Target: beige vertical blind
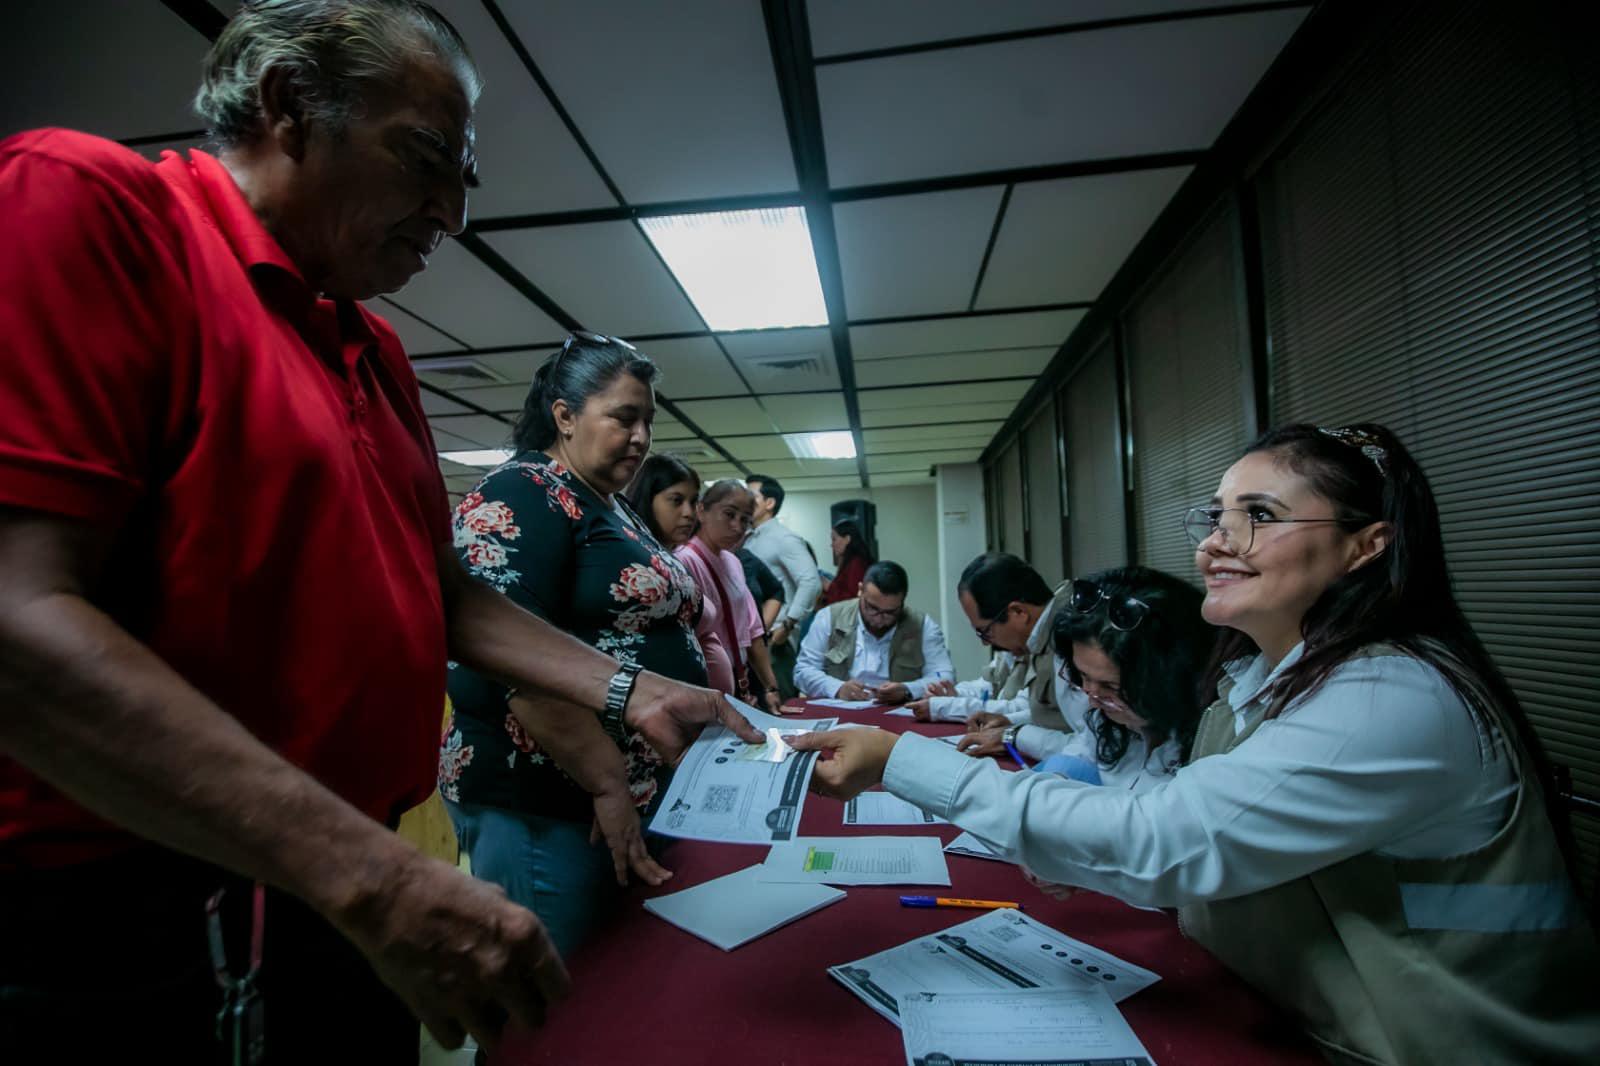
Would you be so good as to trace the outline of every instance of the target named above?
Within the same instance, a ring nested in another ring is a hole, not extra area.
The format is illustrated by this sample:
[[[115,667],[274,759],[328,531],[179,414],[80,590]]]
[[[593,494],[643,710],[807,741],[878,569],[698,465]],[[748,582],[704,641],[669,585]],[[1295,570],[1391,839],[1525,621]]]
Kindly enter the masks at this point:
[[[1250,354],[1240,266],[1236,209],[1230,200],[1209,218],[1128,311],[1124,320],[1131,399],[1130,420],[1134,443],[1133,490],[1138,561],[1197,583],[1193,550],[1179,526],[1182,510],[1211,498],[1222,474],[1247,442],[1253,400],[1248,389]]]
[[[1014,441],[999,457],[996,465],[1000,507],[999,528],[1001,538],[1000,549],[1018,556],[1025,555],[1024,511],[1020,465],[1020,450]]]
[[[1600,96],[1593,60],[1562,39],[1559,21],[1536,8],[1479,2],[1419,4],[1362,62],[1263,171],[1260,191],[1275,419],[1330,423],[1377,419],[1398,430],[1425,468],[1440,502],[1449,562],[1466,612],[1534,719],[1553,759],[1571,766],[1577,793],[1600,799],[1600,450],[1600,338],[1596,251],[1600,241]],[[1600,848],[1600,826],[1583,816],[1573,821],[1589,871]]]
[[[1109,336],[1097,344],[1081,368],[1066,382],[1057,401],[1064,405],[1068,463],[1069,521],[1072,575],[1078,576],[1127,563],[1121,434],[1118,408],[1115,351]]]
[[[1026,458],[1027,506],[1029,525],[1030,563],[1053,587],[1063,579],[1065,570],[1062,548],[1061,476],[1057,461],[1055,404],[1052,400],[1041,409],[1023,431],[1023,447]]]

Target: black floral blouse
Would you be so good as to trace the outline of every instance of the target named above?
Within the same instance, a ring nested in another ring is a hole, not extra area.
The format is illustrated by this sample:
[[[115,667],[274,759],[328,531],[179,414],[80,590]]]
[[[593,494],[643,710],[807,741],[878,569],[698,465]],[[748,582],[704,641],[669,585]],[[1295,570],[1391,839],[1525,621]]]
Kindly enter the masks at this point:
[[[700,593],[688,571],[655,538],[619,495],[613,509],[562,465],[539,452],[523,452],[488,474],[457,506],[453,520],[454,546],[470,573],[494,586],[525,608],[602,651],[678,680],[704,686],[708,674],[694,630],[701,606]],[[589,798],[522,729],[508,707],[509,689],[464,666],[451,664],[448,687],[454,711],[442,741],[438,778],[439,792],[451,801],[584,821],[593,816]],[[630,730],[624,748],[629,784],[638,807],[648,807],[668,772],[648,745]]]

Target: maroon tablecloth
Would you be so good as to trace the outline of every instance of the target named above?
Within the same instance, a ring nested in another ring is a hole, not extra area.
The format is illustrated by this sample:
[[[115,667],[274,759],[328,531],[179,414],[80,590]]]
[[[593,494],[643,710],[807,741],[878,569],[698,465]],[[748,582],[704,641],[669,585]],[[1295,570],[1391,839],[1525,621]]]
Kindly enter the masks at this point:
[[[637,889],[618,919],[570,959],[575,991],[541,1030],[509,1034],[495,1063],[619,1064],[623,1063],[816,1066],[904,1063],[900,1032],[825,974],[825,969],[971,919],[979,911],[902,909],[897,898],[907,891],[1021,901],[1032,918],[1160,974],[1162,981],[1123,1002],[1120,1008],[1159,1066],[1318,1063],[1322,1061],[1296,1026],[1179,932],[1173,915],[1135,909],[1100,894],[1081,892],[1064,901],[1053,900],[1026,884],[1017,868],[1007,863],[949,854],[951,888],[849,887],[846,899],[727,953],[647,913],[639,903],[649,895],[677,891],[762,861],[767,847],[676,841],[664,860],[676,876],[659,891]],[[841,803],[811,795],[799,827],[804,835],[937,833],[945,843],[959,833],[955,827],[843,826]],[[874,712],[818,710],[812,712],[938,736],[961,731],[956,725],[919,723]]]

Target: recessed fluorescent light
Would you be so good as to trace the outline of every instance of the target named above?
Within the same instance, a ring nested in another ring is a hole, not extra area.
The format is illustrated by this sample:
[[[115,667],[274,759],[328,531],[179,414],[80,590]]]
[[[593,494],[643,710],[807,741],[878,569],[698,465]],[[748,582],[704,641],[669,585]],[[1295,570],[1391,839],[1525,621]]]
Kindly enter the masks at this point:
[[[488,449],[484,450],[451,451],[439,453],[439,458],[463,465],[481,467],[495,467],[510,459],[513,453],[505,449]]]
[[[797,206],[757,210],[645,217],[639,223],[708,325],[713,331],[826,325],[827,317],[804,209]]]
[[[793,434],[784,434],[783,438],[790,451],[797,459],[851,459],[857,456],[853,434],[847,430]]]

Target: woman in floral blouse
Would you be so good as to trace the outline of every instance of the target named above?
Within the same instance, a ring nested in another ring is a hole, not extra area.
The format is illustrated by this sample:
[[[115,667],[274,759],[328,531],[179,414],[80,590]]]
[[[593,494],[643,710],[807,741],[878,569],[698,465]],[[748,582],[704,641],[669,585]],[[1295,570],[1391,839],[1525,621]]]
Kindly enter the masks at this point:
[[[539,369],[513,436],[516,452],[461,501],[454,518],[454,543],[470,572],[589,645],[676,680],[704,685],[707,670],[694,630],[702,602],[692,577],[629,506],[621,493],[649,451],[656,365],[623,341],[580,332]],[[547,703],[524,698],[492,679],[456,665],[448,682],[455,715],[444,733],[438,785],[476,876],[501,884],[511,898],[538,913],[563,955],[575,948],[631,871],[651,885],[671,876],[645,849],[639,819],[664,782],[667,770],[641,737],[626,731],[620,745],[607,736],[597,716],[575,716]]]

